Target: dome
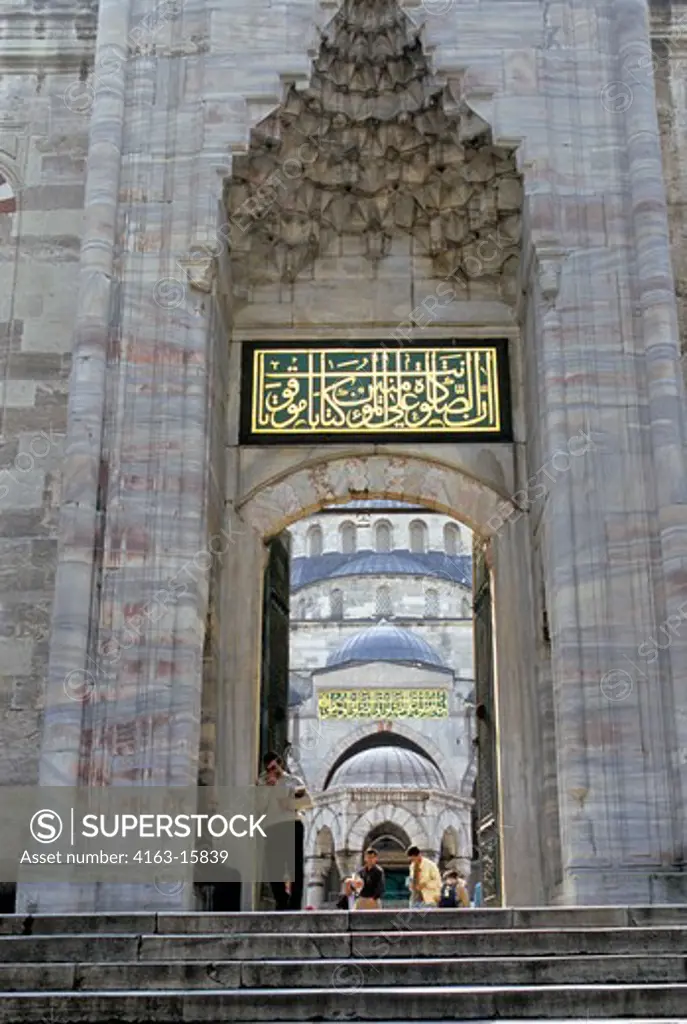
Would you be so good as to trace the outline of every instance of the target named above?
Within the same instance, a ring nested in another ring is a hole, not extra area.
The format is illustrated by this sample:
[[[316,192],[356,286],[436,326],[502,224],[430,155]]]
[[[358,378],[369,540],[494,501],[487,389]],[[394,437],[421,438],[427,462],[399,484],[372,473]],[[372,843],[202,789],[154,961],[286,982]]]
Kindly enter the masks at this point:
[[[427,513],[427,508],[410,503],[392,499],[357,499],[340,504],[336,504],[324,507],[329,511],[337,512],[341,510],[349,510],[364,511],[371,510],[375,511],[382,510],[409,510]]]
[[[386,661],[425,665],[447,671],[447,667],[440,654],[421,637],[403,628],[387,623],[381,623],[348,638],[345,643],[328,657],[326,664],[327,668],[338,667],[354,663],[366,663],[378,661]]]
[[[450,556],[438,551],[431,551],[424,554],[412,553],[405,549],[397,549],[391,552],[379,552],[364,550],[349,554],[338,552],[326,552],[320,555],[300,556],[291,559],[291,586],[294,591],[306,586],[328,579],[362,576],[415,576],[426,579],[430,577],[471,588],[472,584],[472,557],[468,554]]]
[[[447,556],[440,552],[431,552],[423,554],[413,553],[401,549],[390,552],[361,551],[347,557],[346,561],[332,569],[329,574],[329,578],[372,575],[413,575],[421,577],[434,576],[447,581],[470,585],[471,556]]]
[[[373,787],[416,789],[444,789],[445,785],[441,772],[430,760],[416,752],[402,747],[386,745],[364,750],[345,761],[334,771],[327,788],[344,786],[350,788]]]

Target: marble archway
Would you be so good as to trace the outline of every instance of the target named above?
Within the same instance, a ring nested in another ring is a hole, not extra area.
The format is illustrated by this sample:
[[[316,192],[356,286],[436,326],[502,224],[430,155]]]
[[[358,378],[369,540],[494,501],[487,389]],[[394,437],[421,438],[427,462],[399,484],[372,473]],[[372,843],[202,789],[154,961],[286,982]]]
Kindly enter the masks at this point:
[[[481,544],[490,545],[502,531],[504,520],[520,512],[508,495],[508,475],[502,475],[495,459],[482,459],[483,447],[467,445],[457,452],[438,445],[418,446],[413,450],[377,445],[349,451],[333,448],[272,449],[258,461],[249,448],[237,448],[235,499],[228,504],[225,534],[236,542],[223,544],[222,585],[218,588],[217,613],[223,681],[215,703],[220,710],[214,753],[217,785],[250,785],[255,773],[262,618],[262,582],[267,540],[276,536],[290,524],[326,506],[358,498],[389,498],[413,503],[448,515],[471,528]],[[509,685],[505,707],[517,705],[510,717],[515,721],[523,712],[530,681],[525,668],[534,660],[534,639],[529,621],[531,610],[523,547],[499,545],[503,553],[494,566],[495,611],[502,627],[496,632],[495,660],[508,666]],[[517,769],[525,757],[521,729],[508,732],[502,764],[509,775],[511,819],[516,817],[515,806],[526,798]],[[241,602],[233,600],[236,579],[241,581]],[[525,849],[530,841],[523,833],[514,848]],[[507,835],[512,843],[515,829]]]
[[[517,507],[501,483],[501,489],[480,475],[479,466],[470,460],[469,469],[441,460],[434,454],[423,457],[398,450],[385,454],[378,447],[369,453],[357,451],[351,455],[324,449],[315,459],[311,456],[275,475],[240,498],[233,507],[241,519],[266,538],[276,535],[292,522],[312,514],[327,505],[349,501],[351,497],[386,498],[417,503],[460,520],[481,536],[488,538],[503,524],[504,511],[515,512]]]

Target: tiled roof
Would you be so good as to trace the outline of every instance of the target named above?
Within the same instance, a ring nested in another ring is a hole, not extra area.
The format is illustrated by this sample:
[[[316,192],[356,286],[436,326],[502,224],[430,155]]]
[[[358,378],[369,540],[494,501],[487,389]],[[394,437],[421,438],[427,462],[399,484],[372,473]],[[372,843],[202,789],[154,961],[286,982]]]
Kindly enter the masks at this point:
[[[427,665],[446,670],[447,667],[442,657],[424,638],[402,627],[388,623],[382,622],[349,637],[342,645],[327,658],[326,667],[333,668],[355,663],[359,664],[380,661]]]
[[[425,554],[415,554],[403,548],[386,553],[360,551],[350,554],[330,552],[318,556],[292,558],[291,563],[291,587],[294,591],[300,588],[323,580],[365,575],[409,575],[421,577],[429,576],[470,587],[472,583],[472,555],[449,556],[439,551],[429,552]]]

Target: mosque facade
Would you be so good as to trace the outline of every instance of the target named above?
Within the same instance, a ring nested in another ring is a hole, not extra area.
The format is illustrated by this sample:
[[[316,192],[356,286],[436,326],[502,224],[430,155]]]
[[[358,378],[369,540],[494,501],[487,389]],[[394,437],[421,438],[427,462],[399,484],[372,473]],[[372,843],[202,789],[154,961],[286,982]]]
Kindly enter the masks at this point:
[[[294,588],[292,690],[303,689],[298,728],[310,714],[320,774],[347,750],[367,759],[342,770],[344,779],[427,773],[414,759],[353,749],[354,734],[422,732],[412,754],[432,761],[456,799],[469,761],[459,694],[467,696],[467,620],[454,608],[447,626],[424,611],[463,597],[460,581],[390,570],[419,555],[441,568],[444,525],[428,516],[452,516],[475,534],[473,611],[479,813],[484,885],[497,904],[528,906],[687,903],[687,486],[685,359],[687,348],[685,0],[288,0],[8,0],[0,14],[3,113],[0,122],[0,780],[5,786],[244,788],[256,779],[270,702],[287,725],[288,701],[262,700],[265,664],[281,668],[290,629],[277,586],[277,538],[294,528],[294,570],[318,568]],[[116,888],[66,879],[43,889],[17,883],[16,908],[27,913],[193,910],[199,903],[191,864],[172,895],[141,879]],[[400,718],[398,710],[333,720],[314,713],[314,693],[376,674],[375,688],[450,689],[456,729],[451,772],[439,757],[445,720]],[[354,517],[330,545],[327,506],[362,499],[407,501],[428,509],[426,554],[415,512],[403,515],[403,537],[379,523],[379,541]],[[390,642],[387,626],[406,629],[444,662],[328,659],[365,629]],[[358,856],[348,823],[366,812],[342,810],[332,848]],[[293,525],[317,512],[323,533],[306,556]],[[270,410],[257,368],[284,375]],[[447,358],[455,384],[448,399],[436,367]],[[354,394],[346,362],[353,348],[363,394]],[[333,799],[335,787],[314,774],[316,800]],[[331,373],[348,382],[330,409]]]
[[[468,876],[480,870],[473,860],[473,790],[475,778],[471,531],[453,520],[398,501],[361,501],[330,508],[291,527],[290,675],[289,679],[290,763],[304,777],[314,797],[315,808],[306,822],[306,899],[309,906],[331,905],[339,890],[342,877],[358,868],[364,847],[374,844],[387,873],[387,902],[408,899],[403,886],[407,874],[406,847],[413,842],[444,868],[453,865]]]

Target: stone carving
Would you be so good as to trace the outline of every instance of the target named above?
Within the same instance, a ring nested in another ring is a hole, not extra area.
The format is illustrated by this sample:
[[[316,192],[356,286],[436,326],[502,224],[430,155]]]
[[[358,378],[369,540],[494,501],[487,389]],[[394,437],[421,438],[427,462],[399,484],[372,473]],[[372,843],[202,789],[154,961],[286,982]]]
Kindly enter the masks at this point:
[[[523,183],[516,167],[513,150],[494,146],[489,127],[461,101],[445,100],[457,113],[449,115],[444,107],[445,87],[434,79],[422,50],[418,32],[394,0],[346,0],[324,33],[308,89],[289,88],[282,105],[253,130],[249,152],[235,156],[231,176],[226,180],[224,196],[232,263],[232,280],[239,293],[252,285],[277,280],[292,282],[342,235],[358,237],[361,255],[376,263],[388,254],[393,233],[408,232],[416,239],[419,253],[431,257],[434,274],[443,278],[461,269],[463,279],[488,279],[510,301],[518,264]]]
[[[538,249],[537,257],[539,285],[542,297],[549,308],[553,308],[557,299],[560,286],[561,270],[566,254],[558,250]]]
[[[186,257],[180,259],[179,264],[186,274],[192,288],[205,293],[211,292],[215,276],[217,260],[217,253],[211,244],[200,243],[193,246]]]

